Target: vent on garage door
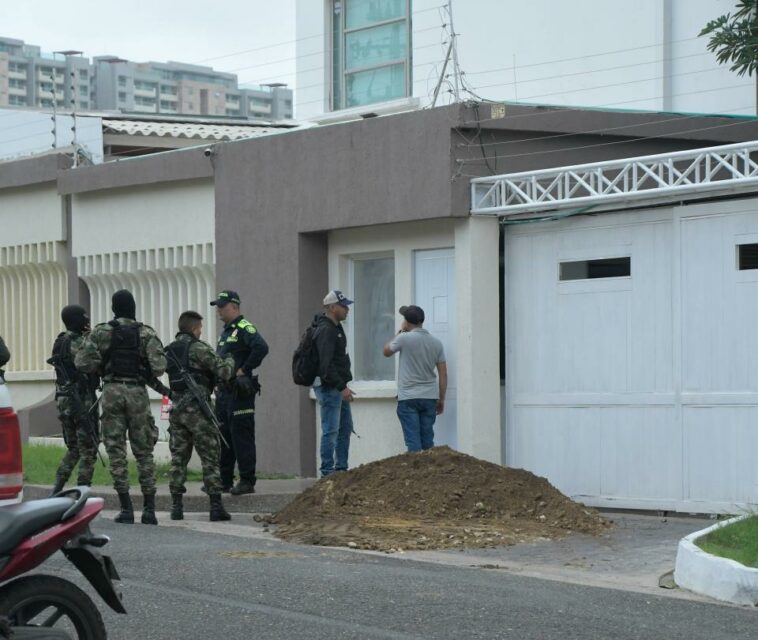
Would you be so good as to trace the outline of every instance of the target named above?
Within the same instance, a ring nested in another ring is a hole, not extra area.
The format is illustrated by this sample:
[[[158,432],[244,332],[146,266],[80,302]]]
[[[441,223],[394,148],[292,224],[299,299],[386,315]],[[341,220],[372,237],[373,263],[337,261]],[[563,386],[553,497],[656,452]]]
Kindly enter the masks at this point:
[[[758,243],[752,243],[750,244],[745,244],[737,245],[738,255],[738,270],[749,270],[758,269]]]
[[[604,278],[627,277],[631,275],[631,257],[618,257],[614,258],[597,259],[563,262],[560,263],[560,267],[559,276],[561,281]]]

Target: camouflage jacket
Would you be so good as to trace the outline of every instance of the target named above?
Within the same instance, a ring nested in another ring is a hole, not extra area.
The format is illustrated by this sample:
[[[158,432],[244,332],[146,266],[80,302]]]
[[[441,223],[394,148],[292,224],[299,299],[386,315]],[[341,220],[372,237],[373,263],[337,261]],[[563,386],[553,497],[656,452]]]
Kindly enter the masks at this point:
[[[233,356],[229,355],[223,356],[219,356],[209,344],[201,340],[194,340],[190,335],[183,333],[179,333],[176,337],[176,342],[191,342],[188,355],[190,368],[206,372],[216,383],[221,382],[227,382],[232,378],[235,371],[235,362]]]
[[[80,370],[87,373],[96,373],[108,380],[108,376],[104,374],[104,359],[110,347],[111,337],[114,328],[108,323],[103,323],[95,326],[85,340],[83,344],[77,352],[75,359],[75,366]],[[149,367],[153,377],[160,377],[165,371],[167,363],[162,344],[154,330],[147,325],[142,324],[140,328],[140,355],[142,359]],[[117,323],[126,325],[136,323],[134,319],[124,318],[116,318]]]

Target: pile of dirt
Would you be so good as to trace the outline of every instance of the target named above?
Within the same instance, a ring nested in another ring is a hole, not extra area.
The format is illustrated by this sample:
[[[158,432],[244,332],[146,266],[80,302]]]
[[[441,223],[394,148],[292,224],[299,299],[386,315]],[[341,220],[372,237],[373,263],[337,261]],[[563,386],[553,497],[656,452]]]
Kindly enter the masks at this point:
[[[454,451],[447,447],[437,447],[424,452],[398,455],[322,479],[271,518],[276,536],[293,542],[389,551],[496,546],[544,538],[553,539],[574,531],[592,534],[600,533],[610,526],[596,511],[570,500],[543,478],[524,470],[503,467]]]

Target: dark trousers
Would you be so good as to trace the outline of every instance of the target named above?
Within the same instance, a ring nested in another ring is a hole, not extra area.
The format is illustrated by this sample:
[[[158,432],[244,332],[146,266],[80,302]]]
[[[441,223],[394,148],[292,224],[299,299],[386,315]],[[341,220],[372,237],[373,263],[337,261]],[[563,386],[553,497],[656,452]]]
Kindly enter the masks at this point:
[[[222,441],[219,465],[222,485],[231,486],[233,482],[235,463],[239,469],[240,478],[255,484],[256,478],[256,456],[254,398],[237,400],[233,394],[220,392],[216,399],[216,412],[221,425],[224,438],[230,446],[228,448]]]

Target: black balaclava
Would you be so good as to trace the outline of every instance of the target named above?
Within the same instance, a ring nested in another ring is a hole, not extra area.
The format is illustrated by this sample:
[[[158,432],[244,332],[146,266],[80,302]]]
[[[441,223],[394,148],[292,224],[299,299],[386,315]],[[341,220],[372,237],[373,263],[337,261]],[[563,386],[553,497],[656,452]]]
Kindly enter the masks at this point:
[[[127,290],[123,289],[114,293],[112,297],[112,310],[116,318],[123,318],[136,319],[136,304],[132,294]]]
[[[68,305],[62,309],[61,318],[67,330],[79,333],[83,332],[89,324],[89,319],[86,311],[81,305]]]

